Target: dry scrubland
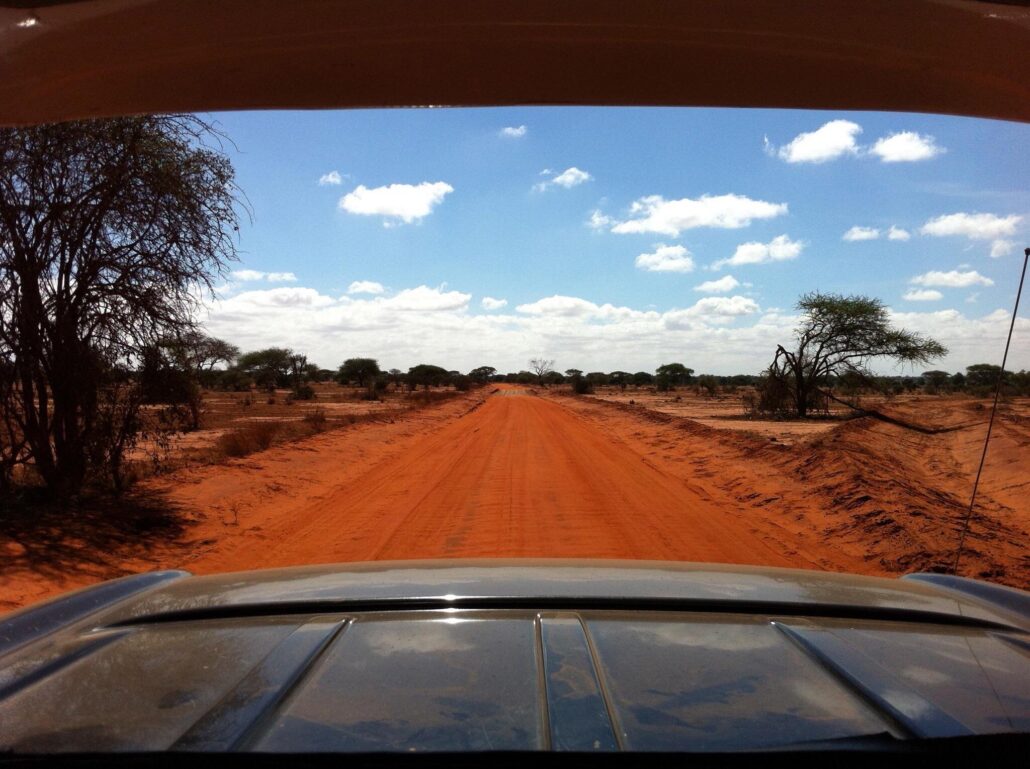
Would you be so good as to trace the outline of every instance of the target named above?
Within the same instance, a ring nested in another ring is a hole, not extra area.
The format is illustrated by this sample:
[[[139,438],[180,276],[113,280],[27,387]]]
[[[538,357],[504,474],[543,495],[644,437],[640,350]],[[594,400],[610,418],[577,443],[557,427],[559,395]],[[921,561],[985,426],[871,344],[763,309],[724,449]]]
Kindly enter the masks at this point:
[[[497,385],[466,392],[388,393],[382,402],[361,401],[359,391],[321,384],[313,401],[287,403],[284,391],[271,404],[263,394],[208,393],[202,427],[167,446],[157,474],[141,452],[140,469],[148,476],[119,510],[91,510],[0,532],[0,610],[12,609],[74,587],[136,571],[180,567],[199,573],[306,563],[425,557],[613,557],[738,562],[887,575],[949,567],[986,428],[986,401],[965,397],[909,396],[867,403],[910,427],[870,417],[784,421],[744,419],[739,394],[701,397],[688,390],[670,393],[602,388],[594,396],[574,397],[565,390]],[[1023,587],[1029,585],[1030,477],[1023,466],[1030,451],[1030,399],[1012,399],[1001,406],[961,572]]]

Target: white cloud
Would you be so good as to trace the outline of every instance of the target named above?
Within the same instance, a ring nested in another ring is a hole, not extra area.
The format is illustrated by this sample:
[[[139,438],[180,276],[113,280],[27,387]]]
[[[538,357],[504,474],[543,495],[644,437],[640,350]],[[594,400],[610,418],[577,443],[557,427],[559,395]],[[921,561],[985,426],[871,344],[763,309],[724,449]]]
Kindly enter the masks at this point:
[[[1013,235],[1022,219],[1019,215],[1000,216],[988,213],[970,213],[961,212],[940,216],[927,221],[920,230],[922,234],[939,237],[952,236],[962,236],[976,240],[994,240]]]
[[[518,126],[509,126],[502,128],[500,132],[499,131],[500,136],[507,138],[520,138],[526,135],[528,129],[526,125],[520,125]]]
[[[1011,241],[1002,239],[998,239],[993,241],[991,245],[990,256],[993,258],[997,258],[1011,254],[1015,248],[1015,244]]]
[[[616,233],[655,233],[678,237],[681,231],[703,227],[737,229],[748,226],[756,219],[770,219],[787,213],[788,208],[786,203],[771,203],[734,194],[716,196],[704,195],[697,199],[686,198],[666,201],[661,195],[646,196],[632,203],[630,210],[631,218],[615,224],[611,230]]]
[[[900,131],[878,139],[872,147],[870,153],[880,158],[882,162],[890,163],[895,162],[910,162],[930,159],[944,152],[944,148],[940,147],[933,136],[923,135],[910,131]]]
[[[347,289],[347,294],[351,295],[358,294],[365,294],[378,295],[384,293],[385,289],[382,284],[374,281],[364,280],[352,282]]]
[[[780,158],[791,163],[820,163],[835,159],[847,154],[857,155],[859,150],[855,137],[863,131],[858,124],[845,120],[832,120],[814,131],[800,134],[787,144],[779,148],[777,153]]]
[[[947,272],[939,271],[932,271],[913,277],[909,282],[914,285],[918,285],[930,287],[945,287],[958,288],[976,285],[990,286],[994,285],[994,281],[982,275],[975,270],[965,271],[952,270]]]
[[[694,291],[706,293],[725,293],[731,291],[739,286],[740,282],[731,275],[727,275],[719,279],[707,281],[700,284],[694,287]]]
[[[595,209],[591,214],[587,224],[591,229],[598,230],[604,229],[610,226],[613,222],[612,218],[602,213],[599,209]]]
[[[897,241],[906,241],[910,239],[911,235],[907,230],[892,225],[889,229],[887,238],[890,240]]]
[[[733,256],[727,259],[720,260],[712,264],[712,269],[718,269],[727,265],[734,266],[791,260],[798,257],[805,246],[802,241],[793,241],[785,234],[776,237],[768,243],[754,242],[748,242],[738,246]]]
[[[279,288],[243,292],[233,297],[228,301],[236,303],[251,303],[256,306],[269,308],[280,307],[288,308],[303,307],[320,307],[332,304],[333,300],[329,297],[323,296],[315,289],[303,287],[283,287]]]
[[[685,273],[693,271],[695,265],[691,255],[685,247],[677,245],[656,244],[654,252],[639,254],[635,260],[635,267],[652,272],[672,272]]]
[[[439,288],[431,288],[424,285],[415,288],[402,290],[392,297],[384,299],[380,298],[375,300],[387,308],[408,312],[432,312],[465,309],[468,305],[472,295],[456,291],[445,291],[443,287]]]
[[[247,269],[232,271],[231,276],[235,279],[244,282],[250,282],[263,280],[265,276],[265,272]]]
[[[589,173],[575,167],[571,167],[559,173],[555,174],[549,169],[545,169],[540,173],[543,175],[553,175],[549,180],[534,185],[534,190],[541,192],[552,186],[556,185],[568,189],[577,186],[593,179]]]
[[[555,295],[532,302],[515,307],[518,312],[531,315],[569,317],[583,317],[599,314],[600,307],[594,303],[580,298],[561,295]]]
[[[422,287],[402,300],[380,297],[329,297],[312,289],[292,286],[245,292],[219,300],[206,299],[208,314],[204,322],[207,332],[250,350],[283,345],[303,352],[320,365],[336,367],[344,356],[378,357],[383,368],[405,368],[423,362],[466,371],[486,361],[504,371],[519,371],[529,358],[543,354],[557,360],[557,368],[575,367],[584,370],[651,370],[673,350],[690,350],[690,366],[715,374],[758,373],[779,343],[790,339],[798,318],[775,310],[761,310],[747,297],[708,297],[691,307],[660,312],[598,303],[575,297],[553,297],[525,305],[527,312],[472,312],[463,293]],[[983,361],[984,349],[1001,351],[1008,328],[1008,312],[1000,310],[980,316],[966,316],[954,309],[932,312],[891,313],[896,325],[940,339],[952,352],[934,367],[953,371]],[[1030,319],[1018,318],[1009,362],[1016,370],[1030,366]],[[882,373],[897,373],[892,364],[884,362]]]
[[[392,184],[375,188],[367,188],[362,184],[340,199],[338,207],[350,213],[361,215],[378,215],[386,218],[388,223],[397,220],[406,223],[416,222],[429,215],[432,211],[454,188],[446,182],[423,182],[417,185],[405,184]]]
[[[735,296],[728,297],[706,297],[699,300],[691,307],[683,310],[674,310],[664,314],[663,318],[666,327],[671,329],[696,328],[698,322],[720,324],[726,324],[741,316],[754,314],[760,312],[760,307],[755,301],[747,297]]]
[[[847,230],[841,238],[845,241],[862,241],[875,240],[879,238],[881,233],[879,229],[875,228],[860,226],[856,225]]]
[[[507,306],[508,302],[506,299],[501,299],[485,296],[481,301],[482,307],[487,310],[496,310]]]
[[[318,185],[323,186],[329,185],[336,186],[341,185],[343,180],[342,176],[336,169],[321,176],[318,181]]]
[[[296,282],[298,277],[292,272],[270,272],[265,277],[266,281],[275,283],[280,282]]]
[[[943,294],[939,291],[932,289],[911,289],[904,294],[902,298],[907,301],[937,301],[943,299]]]
[[[290,282],[296,282],[298,277],[292,272],[266,272],[248,269],[232,271],[231,276],[235,279],[241,282],[249,282],[264,281],[273,283]]]

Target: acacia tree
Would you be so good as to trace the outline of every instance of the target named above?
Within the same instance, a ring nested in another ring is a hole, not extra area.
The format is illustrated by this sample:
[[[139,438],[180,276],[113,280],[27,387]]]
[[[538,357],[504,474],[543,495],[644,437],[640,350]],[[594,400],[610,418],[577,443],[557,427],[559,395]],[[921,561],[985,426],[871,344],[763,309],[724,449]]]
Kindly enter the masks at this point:
[[[922,335],[893,327],[886,308],[880,300],[859,295],[849,296],[814,292],[801,295],[796,308],[803,313],[801,324],[795,331],[796,343],[792,351],[778,344],[773,362],[768,371],[769,377],[789,392],[796,414],[802,417],[806,416],[813,401],[830,378],[852,375],[868,380],[873,376],[867,367],[873,359],[884,358],[911,364],[924,364],[947,354],[946,348],[938,342]]]
[[[339,368],[337,375],[338,382],[344,385],[354,382],[360,387],[367,386],[381,374],[377,359],[367,358],[352,358],[346,360]]]
[[[150,344],[191,331],[201,294],[235,257],[238,203],[230,161],[211,139],[216,136],[211,127],[194,116],[172,115],[75,122],[34,127],[0,129],[0,360],[6,373],[0,387],[4,451],[18,450],[16,461],[31,462],[50,491],[63,494],[77,491],[91,472],[109,469],[112,447],[128,445],[138,424],[136,396],[123,396],[132,379],[126,376]]]

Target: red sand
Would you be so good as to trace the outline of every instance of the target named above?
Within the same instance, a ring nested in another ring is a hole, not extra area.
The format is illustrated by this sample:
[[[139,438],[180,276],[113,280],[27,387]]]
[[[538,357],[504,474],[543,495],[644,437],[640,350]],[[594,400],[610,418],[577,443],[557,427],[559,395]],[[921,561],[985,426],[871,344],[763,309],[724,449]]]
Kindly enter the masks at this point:
[[[729,562],[886,574],[942,566],[956,541],[967,456],[976,441],[956,433],[927,436],[866,419],[853,421],[809,443],[791,447],[630,406],[502,388],[493,395],[483,391],[388,423],[359,425],[276,448],[222,465],[184,471],[150,485],[191,522],[183,535],[170,543],[117,550],[86,568],[43,571],[12,542],[0,585],[0,609],[20,606],[76,586],[134,571],[178,567],[200,574],[275,566],[384,559],[468,557],[597,557]],[[999,457],[1006,481],[996,473],[976,520],[965,571],[1024,586],[1030,573],[1025,538],[1028,512],[1011,508],[1029,490],[1014,463]],[[1003,434],[1002,451],[1026,457],[1026,430],[1018,420]],[[944,473],[920,466],[954,456]]]

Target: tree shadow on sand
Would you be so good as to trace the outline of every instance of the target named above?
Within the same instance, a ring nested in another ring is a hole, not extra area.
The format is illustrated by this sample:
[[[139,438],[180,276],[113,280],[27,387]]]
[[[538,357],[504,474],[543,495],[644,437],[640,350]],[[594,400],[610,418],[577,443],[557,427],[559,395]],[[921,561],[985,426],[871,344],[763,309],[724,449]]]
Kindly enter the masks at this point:
[[[183,546],[189,523],[183,512],[160,494],[142,491],[127,494],[119,498],[97,496],[59,503],[28,496],[16,501],[0,514],[0,581],[15,574],[29,575],[42,581],[109,579],[142,570],[128,567],[127,561],[155,559],[160,551]]]

